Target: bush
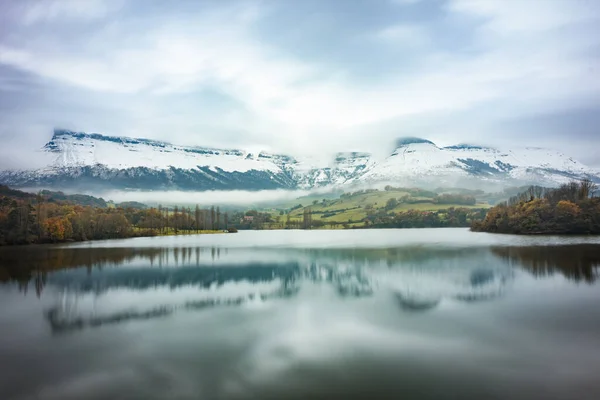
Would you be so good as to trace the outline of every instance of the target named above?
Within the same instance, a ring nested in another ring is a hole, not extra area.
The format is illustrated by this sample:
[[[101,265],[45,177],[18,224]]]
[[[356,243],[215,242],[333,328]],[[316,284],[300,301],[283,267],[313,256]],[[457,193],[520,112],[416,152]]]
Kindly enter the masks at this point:
[[[398,200],[394,198],[390,198],[386,203],[385,209],[388,210],[388,211],[393,209],[399,205]]]

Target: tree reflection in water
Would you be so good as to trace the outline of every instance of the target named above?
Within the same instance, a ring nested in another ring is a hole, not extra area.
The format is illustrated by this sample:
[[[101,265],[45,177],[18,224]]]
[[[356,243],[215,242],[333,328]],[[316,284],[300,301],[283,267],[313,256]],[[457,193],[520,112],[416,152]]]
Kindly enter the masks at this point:
[[[357,298],[371,296],[378,291],[388,291],[395,299],[400,309],[406,312],[422,312],[434,309],[445,298],[469,302],[493,299],[503,294],[507,285],[513,278],[513,267],[520,267],[539,277],[559,272],[570,280],[592,282],[597,278],[597,267],[600,263],[598,246],[575,245],[554,247],[511,247],[451,248],[411,247],[388,249],[229,249],[195,247],[127,248],[75,248],[41,247],[1,249],[0,254],[0,279],[5,282],[16,282],[24,294],[33,283],[38,298],[46,286],[53,288],[60,300],[44,314],[55,333],[134,320],[164,317],[180,310],[199,311],[209,308],[238,306],[256,300],[265,301],[295,296],[304,284],[328,284],[340,297]],[[77,300],[83,296],[100,296],[114,290],[126,291],[133,297],[162,287],[172,289],[196,287],[205,297],[195,300],[186,300],[179,304],[146,304],[143,310],[127,308],[99,315],[94,312],[82,313]],[[250,286],[243,294],[227,293],[220,288],[244,282]]]
[[[600,265],[600,247],[596,245],[591,245],[582,244],[578,245],[548,246],[508,247],[500,247],[492,248],[493,253],[507,262],[514,264],[526,270],[537,277],[543,277],[559,273],[568,279],[577,282],[581,282],[594,283],[598,278],[598,268]]]

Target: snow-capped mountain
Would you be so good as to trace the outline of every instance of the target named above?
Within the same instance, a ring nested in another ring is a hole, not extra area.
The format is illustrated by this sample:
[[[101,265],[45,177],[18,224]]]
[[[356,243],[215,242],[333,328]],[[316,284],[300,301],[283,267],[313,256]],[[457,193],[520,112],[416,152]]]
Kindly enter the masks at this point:
[[[433,142],[418,138],[405,138],[398,140],[396,149],[390,156],[365,171],[359,178],[364,182],[395,182],[399,180],[450,184],[475,179],[482,179],[494,181],[503,181],[524,184],[534,183],[553,186],[575,178],[591,177],[597,179],[597,175],[587,166],[557,151],[540,148],[524,148],[504,149],[467,145],[460,145],[445,147],[438,147]]]
[[[579,162],[559,152],[540,148],[506,149],[464,145],[439,147],[430,141],[417,138],[406,138],[398,140],[394,153],[379,161],[369,154],[360,152],[338,153],[327,166],[317,166],[309,160],[300,160],[290,156],[222,149],[182,146],[152,140],[114,137],[61,130],[55,130],[53,137],[41,150],[53,159],[43,169],[0,171],[0,182],[15,187],[52,187],[64,189],[90,189],[94,188],[162,190],[170,189],[187,190],[253,190],[278,189],[311,189],[321,187],[343,187],[382,183],[410,185],[427,184],[463,184],[468,181],[485,181],[512,184],[535,184],[556,185],[573,178],[591,177],[598,181],[598,174]]]
[[[293,165],[297,162],[290,157],[263,153],[253,154],[242,151],[180,146],[152,140],[114,137],[61,130],[55,130],[53,137],[41,150],[54,155],[54,159],[46,168],[27,171],[7,171],[0,174],[0,182],[19,187],[29,187],[48,186],[64,188],[73,188],[155,189],[208,190],[229,189],[252,190],[297,187],[293,173]]]

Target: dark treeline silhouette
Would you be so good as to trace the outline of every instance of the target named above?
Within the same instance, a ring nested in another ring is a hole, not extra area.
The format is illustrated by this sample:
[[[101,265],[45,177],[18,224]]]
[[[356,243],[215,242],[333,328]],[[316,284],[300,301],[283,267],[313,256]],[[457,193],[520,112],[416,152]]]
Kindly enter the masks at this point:
[[[531,234],[600,234],[600,198],[593,197],[597,187],[592,181],[585,179],[579,182],[575,181],[564,184],[554,190],[537,186],[532,186],[527,190],[490,209],[483,220],[473,222],[471,230],[498,233]]]
[[[89,206],[84,206],[67,201],[49,201],[42,192],[36,195],[32,195],[17,191],[12,191],[7,195],[0,195],[0,244],[19,244],[78,241],[172,234],[222,230],[228,228],[228,214],[221,212],[220,208],[201,209],[197,204],[194,209],[176,206],[141,209],[132,207],[124,208],[108,208]]]

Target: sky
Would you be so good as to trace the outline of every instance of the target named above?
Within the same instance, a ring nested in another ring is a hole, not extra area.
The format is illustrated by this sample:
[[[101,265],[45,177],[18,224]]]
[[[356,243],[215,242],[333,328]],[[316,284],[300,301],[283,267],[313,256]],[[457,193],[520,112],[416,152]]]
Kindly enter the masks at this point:
[[[360,150],[383,154],[392,151],[395,138],[409,136],[428,138],[440,146],[465,143],[499,146],[534,146],[556,148],[594,167],[600,166],[597,150],[600,140],[600,0],[362,0],[180,1],[126,0],[0,0],[0,168],[32,166],[38,150],[50,139],[54,127],[119,136],[141,137],[169,141],[176,144],[273,151],[298,156],[330,157],[336,151]]]

